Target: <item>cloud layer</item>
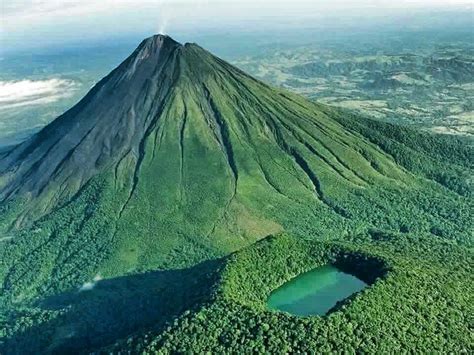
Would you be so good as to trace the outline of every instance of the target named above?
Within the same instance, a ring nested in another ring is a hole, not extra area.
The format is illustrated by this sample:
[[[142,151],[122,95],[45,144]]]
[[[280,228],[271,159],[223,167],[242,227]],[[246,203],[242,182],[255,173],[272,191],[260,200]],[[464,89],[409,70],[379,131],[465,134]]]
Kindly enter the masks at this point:
[[[74,92],[77,88],[77,84],[73,81],[69,80],[54,78],[55,79],[40,80],[0,81],[0,111],[9,109],[35,105],[40,105],[50,103],[72,96]]]

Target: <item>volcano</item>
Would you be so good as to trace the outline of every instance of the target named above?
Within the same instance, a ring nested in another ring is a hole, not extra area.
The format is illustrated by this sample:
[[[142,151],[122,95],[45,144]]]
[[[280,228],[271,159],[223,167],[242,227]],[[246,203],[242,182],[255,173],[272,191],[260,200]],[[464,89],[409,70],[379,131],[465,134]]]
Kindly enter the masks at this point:
[[[0,199],[8,208],[7,228],[29,226],[39,219],[66,207],[70,210],[81,204],[87,211],[107,204],[107,224],[132,226],[127,222],[136,220],[140,238],[163,240],[179,249],[184,239],[200,249],[229,251],[293,224],[293,217],[287,220],[289,213],[308,220],[316,217],[319,233],[351,225],[354,217],[372,220],[370,212],[353,205],[378,204],[368,199],[374,190],[385,186],[390,191],[416,184],[414,178],[391,154],[357,131],[358,119],[306,100],[296,95],[269,87],[194,44],[180,44],[168,36],[156,35],[143,41],[128,58],[93,88],[79,103],[31,138],[0,158]],[[163,256],[172,251],[160,248]]]
[[[10,239],[0,245],[3,257],[0,275],[3,297],[9,302],[34,299],[76,287],[99,275],[105,278],[192,266],[200,262],[221,257],[247,246],[264,237],[284,230],[297,237],[328,240],[345,238],[349,234],[375,228],[405,233],[418,232],[459,241],[465,239],[470,223],[468,202],[472,156],[467,145],[457,141],[453,143],[405,128],[371,120],[313,102],[292,93],[268,86],[195,44],[180,44],[168,36],[156,35],[143,41],[129,57],[101,81],[76,105],[26,141],[0,156],[0,231]]]

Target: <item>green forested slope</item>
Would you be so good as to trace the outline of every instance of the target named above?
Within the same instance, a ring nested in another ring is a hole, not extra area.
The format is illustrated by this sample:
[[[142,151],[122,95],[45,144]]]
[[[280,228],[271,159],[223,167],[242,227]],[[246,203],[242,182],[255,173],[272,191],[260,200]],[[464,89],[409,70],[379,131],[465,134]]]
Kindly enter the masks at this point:
[[[198,264],[223,257],[266,236],[287,230],[296,243],[300,238],[344,242],[373,228],[402,234],[402,241],[422,250],[427,241],[435,247],[448,245],[464,257],[471,257],[468,247],[472,242],[472,145],[454,140],[441,139],[404,128],[371,121],[313,103],[289,93],[273,89],[192,44],[180,45],[168,37],[156,36],[144,41],[126,61],[105,78],[77,105],[31,139],[0,158],[0,298],[2,312],[0,336],[8,353],[40,352],[57,349],[99,348],[136,331],[162,324],[199,303],[183,300],[208,298],[210,283],[204,280],[189,290],[187,279],[213,279],[221,262]],[[166,307],[161,306],[167,293],[159,285],[163,280],[179,296]],[[428,256],[407,252],[406,261],[414,264]],[[129,322],[123,312],[128,308],[144,315]],[[454,263],[450,270],[458,279],[466,275]],[[361,243],[367,251],[377,244],[365,239]],[[211,347],[220,350],[219,341],[211,337]],[[395,249],[399,242],[395,237],[386,244]],[[168,334],[157,343],[168,347]],[[89,282],[93,290],[77,292]],[[449,317],[438,320],[448,328]]]
[[[229,353],[238,352],[258,353],[307,352],[333,353],[337,352],[390,353],[399,351],[421,353],[469,353],[473,351],[469,316],[473,313],[471,285],[466,283],[472,272],[472,254],[466,249],[447,242],[433,242],[432,238],[382,233],[373,231],[335,242],[320,242],[298,239],[285,235],[271,237],[229,257],[222,268],[211,301],[203,302],[200,308],[184,314],[166,329],[132,336],[104,350],[126,349],[133,352],[152,353],[159,351],[166,353],[205,352]],[[265,305],[271,291],[298,274],[328,263],[334,263],[347,272],[352,272],[372,286],[336,306],[333,312],[323,317],[295,317],[286,313],[269,310]]]

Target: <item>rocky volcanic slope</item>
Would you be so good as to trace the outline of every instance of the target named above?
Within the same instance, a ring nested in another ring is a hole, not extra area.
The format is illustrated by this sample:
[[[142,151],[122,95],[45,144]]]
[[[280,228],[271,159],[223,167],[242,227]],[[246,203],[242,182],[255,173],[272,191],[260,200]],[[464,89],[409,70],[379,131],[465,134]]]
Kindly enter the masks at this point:
[[[405,233],[414,232],[463,244],[470,243],[472,203],[471,199],[472,147],[459,140],[444,140],[403,128],[368,120],[308,101],[298,96],[265,85],[194,44],[181,45],[167,36],[154,36],[143,41],[132,55],[100,82],[76,105],[30,139],[0,157],[0,266],[0,297],[6,308],[76,288],[94,278],[109,278],[194,265],[198,262],[226,255],[273,233],[285,230],[297,237],[321,239],[343,239],[350,234],[376,228]]]

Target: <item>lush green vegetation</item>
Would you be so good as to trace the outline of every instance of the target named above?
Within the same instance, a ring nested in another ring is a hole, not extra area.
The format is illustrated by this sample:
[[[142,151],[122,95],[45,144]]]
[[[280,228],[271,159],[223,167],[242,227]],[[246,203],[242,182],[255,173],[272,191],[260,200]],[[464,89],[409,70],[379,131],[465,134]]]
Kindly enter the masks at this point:
[[[187,312],[160,334],[153,333],[132,337],[117,345],[116,349],[124,347],[134,352],[152,353],[156,351],[165,352],[272,352],[345,352],[392,353],[397,351],[455,353],[469,353],[473,351],[471,339],[472,285],[467,281],[472,273],[472,255],[469,250],[449,242],[409,235],[374,232],[354,236],[343,241],[321,242],[297,239],[284,235],[269,238],[229,257],[220,275],[220,281],[213,294],[214,299],[195,311]],[[337,307],[336,311],[325,317],[297,317],[266,309],[265,301],[272,290],[299,273],[329,262],[334,262],[374,284]]]
[[[193,44],[182,46],[173,41],[165,51],[155,51],[160,38],[146,40],[129,59],[102,81],[81,103],[16,150],[0,158],[0,303],[0,352],[16,353],[99,349],[133,333],[138,334],[116,347],[179,350],[237,350],[272,351],[321,349],[327,352],[343,346],[364,351],[433,350],[468,351],[469,282],[473,224],[472,178],[472,145],[454,138],[442,138],[362,118],[308,101],[296,95],[266,86]],[[263,303],[270,292],[294,275],[331,261],[359,276],[373,285],[328,318],[300,319],[266,311]],[[283,230],[291,236],[272,237],[237,254],[230,254]],[[155,329],[145,339],[140,335],[147,329]],[[311,342],[303,341],[307,334],[314,334]]]
[[[471,172],[474,166],[473,149],[473,140],[469,138],[427,134],[421,131],[369,119],[358,119],[348,111],[342,115],[337,113],[333,114],[342,124],[359,132],[376,144],[393,157],[396,162],[412,172],[436,181],[442,185],[462,195],[471,196],[474,190],[472,185]]]

